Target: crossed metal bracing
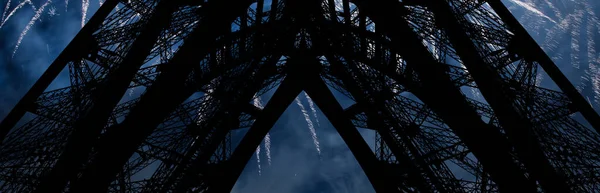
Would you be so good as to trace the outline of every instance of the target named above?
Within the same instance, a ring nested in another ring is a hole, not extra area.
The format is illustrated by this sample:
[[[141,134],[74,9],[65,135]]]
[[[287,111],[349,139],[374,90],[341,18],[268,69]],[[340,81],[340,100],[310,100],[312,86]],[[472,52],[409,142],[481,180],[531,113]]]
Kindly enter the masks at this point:
[[[377,192],[600,192],[600,118],[502,4],[499,0],[400,0],[343,0],[197,1],[135,0],[129,1],[107,0],[81,31],[4,120],[0,124],[0,192],[229,192],[256,148],[289,104],[303,91],[313,99],[343,138],[361,166]],[[64,68],[68,68],[70,86],[54,90],[46,90]],[[372,129],[377,133],[375,150],[371,150],[356,128]],[[264,109],[250,104],[253,98],[277,88]],[[330,89],[336,90],[354,100],[355,104],[345,109],[338,104]],[[231,130],[250,128],[237,147],[230,144]],[[543,88],[536,76],[547,73],[558,89]],[[467,96],[464,91],[480,93],[481,97]]]

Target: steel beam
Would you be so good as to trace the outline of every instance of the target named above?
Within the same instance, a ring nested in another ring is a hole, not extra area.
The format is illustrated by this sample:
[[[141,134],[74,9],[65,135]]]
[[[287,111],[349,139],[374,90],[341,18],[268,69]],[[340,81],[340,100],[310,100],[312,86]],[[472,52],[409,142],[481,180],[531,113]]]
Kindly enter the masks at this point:
[[[8,134],[25,114],[28,110],[42,94],[65,67],[71,61],[81,52],[81,48],[86,46],[95,31],[100,28],[105,19],[119,2],[119,0],[107,0],[90,19],[87,23],[59,55],[42,75],[9,113],[0,123],[0,145]]]
[[[194,65],[198,65],[202,57],[197,56],[208,54],[211,50],[216,48],[216,37],[227,30],[231,22],[248,7],[251,2],[247,1],[236,6],[228,6],[233,11],[226,13],[211,11],[212,7],[216,10],[222,9],[226,2],[205,5],[203,9],[207,11],[200,23],[171,61],[166,65],[154,83],[146,92],[140,101],[131,111],[125,120],[114,129],[115,132],[108,133],[105,140],[109,142],[99,149],[99,153],[80,178],[73,186],[73,191],[88,192],[104,192],[125,163],[147,136],[161,123],[163,119],[194,92],[185,86],[188,76]],[[210,81],[209,77],[203,81]]]
[[[408,23],[400,18],[405,11],[398,2],[385,0],[369,1],[355,0],[356,5],[383,29],[386,35],[392,39],[394,47],[415,71],[420,79],[421,88],[408,85],[409,90],[436,112],[464,142],[490,174],[499,187],[501,191],[512,192],[516,191],[525,192],[536,192],[536,185],[527,179],[513,159],[507,143],[498,130],[483,122],[481,118],[465,99],[463,95],[456,86],[452,84],[442,65],[436,62],[431,55],[423,46],[419,38],[409,27]],[[440,93],[444,93],[444,97],[438,97]]]

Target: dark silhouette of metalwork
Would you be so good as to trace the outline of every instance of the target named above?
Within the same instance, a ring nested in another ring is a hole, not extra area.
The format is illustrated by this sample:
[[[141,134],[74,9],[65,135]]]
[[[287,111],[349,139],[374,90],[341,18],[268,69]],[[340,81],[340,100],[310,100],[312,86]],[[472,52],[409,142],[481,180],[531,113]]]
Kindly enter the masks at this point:
[[[0,192],[29,192],[44,193],[67,192],[229,192],[256,148],[289,104],[303,91],[309,95],[335,127],[354,155],[377,192],[600,192],[600,117],[499,0],[269,0],[212,0],[202,1],[180,0],[107,0],[86,25],[0,124]],[[356,128],[367,128],[377,131],[377,146],[373,152]],[[70,86],[52,91],[48,87],[64,69],[68,69]],[[251,105],[252,98],[276,87],[275,93],[264,108]],[[250,127],[249,131],[232,152],[230,130]],[[330,87],[351,98],[357,103],[344,110],[337,102]],[[142,95],[130,96],[127,91],[134,88],[143,91]],[[478,91],[482,97],[469,97],[463,92]],[[141,172],[154,172],[150,178],[135,177]],[[550,78],[544,82],[537,79],[541,74]]]

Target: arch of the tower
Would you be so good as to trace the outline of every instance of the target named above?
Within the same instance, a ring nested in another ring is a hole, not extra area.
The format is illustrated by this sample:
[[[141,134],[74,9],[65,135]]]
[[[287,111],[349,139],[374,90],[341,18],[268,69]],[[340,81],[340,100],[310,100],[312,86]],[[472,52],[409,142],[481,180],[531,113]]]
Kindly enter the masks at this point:
[[[115,11],[105,14],[119,23],[114,26],[107,22],[90,36],[96,46],[88,53],[80,53],[84,59],[68,59],[71,81],[72,86],[47,92],[37,99],[40,106],[55,106],[56,96],[67,96],[71,106],[60,111],[32,111],[39,116],[12,132],[0,147],[0,163],[5,176],[28,175],[33,179],[0,177],[0,190],[38,191],[111,192],[229,192],[258,145],[286,108],[302,90],[306,92],[331,122],[353,153],[377,192],[533,192],[556,189],[590,190],[597,186],[590,173],[597,172],[599,136],[569,115],[586,111],[567,105],[570,97],[558,91],[538,87],[532,75],[537,75],[537,68],[527,66],[543,63],[514,45],[520,40],[483,1],[462,2],[441,6],[408,1],[381,0],[374,4],[364,0],[336,0],[306,1],[302,7],[312,9],[300,14],[284,0],[249,0],[243,2],[225,1],[178,5],[162,4],[152,13],[136,13],[133,5],[129,13]],[[156,38],[156,46],[137,39],[132,41],[122,34],[102,33],[112,28],[139,32],[139,38]],[[377,133],[375,150],[370,150],[356,128],[372,129]],[[335,89],[355,102],[349,108],[341,108],[330,89]],[[242,128],[250,128],[236,147],[231,144],[231,132]],[[253,99],[269,91],[275,91],[264,107],[255,106]],[[85,62],[97,62],[101,72],[80,70]],[[37,139],[40,146],[19,152],[18,147]],[[99,124],[94,134],[79,131],[90,126],[86,121]],[[128,87],[144,87],[134,96],[124,94]],[[573,156],[564,152],[590,153],[589,159]],[[78,135],[90,140],[78,150]],[[71,114],[67,120],[46,116],[51,115]],[[96,93],[122,87],[122,92]],[[93,94],[115,101],[103,103]],[[491,90],[494,85],[505,89],[498,93]],[[167,15],[171,23],[157,21]],[[146,24],[158,30],[143,31]],[[546,113],[526,113],[544,108]],[[580,143],[572,136],[586,136]],[[66,168],[70,171],[64,175],[58,173]],[[438,0],[440,4],[448,4],[448,0]],[[165,29],[177,27],[176,33]],[[130,16],[126,22],[118,17]],[[472,10],[458,13],[464,7]],[[188,23],[177,22],[188,17]],[[43,165],[43,169],[28,169]],[[147,51],[138,53],[128,49]]]

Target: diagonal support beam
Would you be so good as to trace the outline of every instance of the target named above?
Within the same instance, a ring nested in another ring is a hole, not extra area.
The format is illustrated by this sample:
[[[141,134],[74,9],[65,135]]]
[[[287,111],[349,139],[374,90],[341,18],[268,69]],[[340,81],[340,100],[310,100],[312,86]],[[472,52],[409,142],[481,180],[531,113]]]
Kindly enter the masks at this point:
[[[229,12],[225,15],[210,11],[190,36],[187,41],[163,70],[152,86],[145,93],[138,104],[131,111],[126,120],[105,136],[107,143],[101,144],[98,155],[88,167],[79,180],[73,186],[73,191],[86,192],[104,192],[112,180],[146,137],[150,135],[166,116],[193,93],[185,84],[189,76],[187,76],[193,67],[198,64],[201,59],[198,55],[204,56],[216,47],[216,38],[241,11],[250,3],[247,1],[231,8],[238,11]],[[207,5],[207,9],[212,8],[222,7],[226,4],[222,3]],[[212,78],[205,78],[200,84],[207,82]]]
[[[221,179],[215,180],[210,186],[209,192],[214,193],[230,191],[249,160],[258,146],[275,123],[287,108],[294,100],[299,95],[302,90],[300,83],[301,81],[301,77],[288,76],[283,81],[271,98],[254,123],[235,150],[230,159],[226,162],[229,166],[227,170],[222,173]]]
[[[147,56],[151,51],[163,28],[167,27],[170,23],[172,14],[177,4],[167,1],[160,1],[156,9],[149,20],[145,30],[137,37],[120,66],[117,67],[92,95],[93,106],[73,124],[73,131],[66,144],[64,151],[59,158],[55,165],[42,179],[35,192],[53,193],[62,191],[69,180],[74,177],[81,164],[86,161],[94,142],[106,124],[113,110],[127,90],[130,82],[135,76],[140,66],[142,66]]]
[[[421,86],[409,85],[412,92],[436,112],[453,130],[464,142],[491,175],[501,191],[512,192],[536,192],[536,185],[524,176],[520,168],[514,161],[506,140],[497,129],[484,123],[481,118],[465,99],[464,95],[460,91],[450,80],[444,69],[442,64],[437,63],[433,57],[423,46],[418,35],[413,32],[409,25],[401,16],[405,11],[397,1],[385,0],[371,1],[355,0],[356,5],[371,18],[392,40],[392,45],[415,71],[421,80]],[[444,97],[438,97],[439,93],[444,93]]]
[[[538,137],[533,134],[533,124],[523,115],[516,108],[514,94],[509,91],[506,81],[501,78],[480,55],[472,39],[468,36],[469,31],[464,28],[467,22],[461,23],[460,21],[465,19],[455,13],[452,8],[446,0],[438,0],[428,5],[433,11],[436,19],[440,24],[443,30],[447,33],[449,40],[474,79],[483,95],[491,106],[514,146],[518,156],[532,176],[532,178],[538,180],[542,188],[548,192],[569,192],[569,188],[564,177],[555,170],[543,151]]]
[[[598,133],[600,133],[600,116],[578,91],[575,87],[560,70],[552,60],[540,47],[526,30],[510,12],[506,6],[499,0],[487,0],[488,3],[500,18],[510,27],[512,31],[516,32],[516,36],[520,39],[518,40],[529,46],[525,49],[531,50],[531,54],[537,59],[539,64],[550,77],[565,94],[571,99],[573,103],[583,116]]]
[[[348,117],[342,116],[344,113],[343,109],[337,101],[329,89],[320,77],[313,77],[305,84],[304,91],[310,96],[314,102],[323,112],[338,132],[358,161],[374,188],[376,192],[383,193],[400,192],[387,180],[394,179],[380,166],[384,166],[379,161],[359,132]]]
[[[92,35],[92,33],[100,27],[105,19],[119,2],[118,0],[107,0],[91,18],[88,22],[67,46],[36,82],[11,111],[0,123],[0,145],[11,130],[25,114],[31,105],[33,105],[38,98],[48,87],[58,75],[72,59],[74,53],[78,53],[82,46],[86,44],[88,40]]]

